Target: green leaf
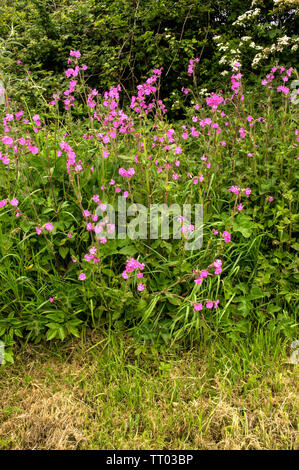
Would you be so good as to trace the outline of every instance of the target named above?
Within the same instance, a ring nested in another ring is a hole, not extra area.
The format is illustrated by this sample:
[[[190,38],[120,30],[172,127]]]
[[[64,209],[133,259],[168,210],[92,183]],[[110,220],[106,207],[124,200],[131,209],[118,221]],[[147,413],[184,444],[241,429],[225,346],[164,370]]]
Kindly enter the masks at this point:
[[[135,255],[138,250],[137,249],[134,245],[130,245],[123,247],[120,251],[119,249],[119,254],[122,254],[127,256],[131,256]]]
[[[237,216],[233,223],[233,230],[236,232],[240,232],[243,236],[245,238],[249,238],[252,234],[253,223],[250,217],[242,214],[242,215]]]
[[[60,246],[59,249],[59,253],[63,259],[65,259],[69,251],[69,248],[68,247]]]
[[[176,305],[177,306],[182,304],[182,300],[176,297],[171,294],[167,293],[166,296],[167,300],[173,305]]]
[[[264,292],[258,287],[253,287],[250,292],[248,296],[247,295],[247,299],[251,301],[254,300],[261,298],[262,298],[269,295],[269,293],[268,292]]]
[[[48,341],[55,338],[57,335],[57,330],[51,329],[49,329],[46,336],[47,340]]]

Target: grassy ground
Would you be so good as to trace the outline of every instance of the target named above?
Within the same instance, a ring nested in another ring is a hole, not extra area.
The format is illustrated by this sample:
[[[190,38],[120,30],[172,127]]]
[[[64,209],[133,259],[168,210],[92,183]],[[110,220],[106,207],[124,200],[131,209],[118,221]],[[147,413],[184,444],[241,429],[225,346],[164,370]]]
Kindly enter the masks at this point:
[[[224,339],[187,351],[180,350],[162,354],[150,350],[139,354],[133,341],[128,337],[115,334],[107,336],[89,333],[86,338],[66,343],[31,345],[23,346],[16,354],[15,365],[2,366],[0,388],[2,399],[0,405],[0,449],[164,449],[298,449],[296,438],[298,407],[298,367],[289,361],[289,344],[258,334],[254,342],[233,346]]]

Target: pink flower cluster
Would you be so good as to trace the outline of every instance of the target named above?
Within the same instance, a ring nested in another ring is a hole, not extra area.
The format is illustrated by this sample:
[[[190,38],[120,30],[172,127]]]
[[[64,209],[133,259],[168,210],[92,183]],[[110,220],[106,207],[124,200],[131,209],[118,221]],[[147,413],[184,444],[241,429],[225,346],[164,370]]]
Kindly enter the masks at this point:
[[[94,246],[93,246],[89,249],[89,253],[84,255],[84,260],[87,261],[93,261],[93,263],[98,263],[100,262],[100,258],[98,258],[95,256],[97,253],[97,248]]]
[[[131,177],[135,174],[135,170],[133,168],[129,168],[128,170],[123,169],[125,168],[120,168],[119,171],[120,176],[125,177]]]
[[[54,106],[56,103],[56,102],[60,100],[60,96],[58,94],[54,93],[53,95],[52,93],[52,97],[53,99],[48,103],[50,106]]]
[[[231,192],[232,192],[237,195],[239,195],[239,193],[245,193],[246,197],[248,198],[251,193],[252,192],[250,188],[242,188],[239,186],[232,186],[232,187],[227,190]]]
[[[234,92],[234,95],[237,95],[241,90],[241,79],[242,75],[239,71],[237,74],[232,74],[231,79],[231,84],[232,82],[231,88]],[[233,71],[238,71],[241,65],[238,61],[234,64]],[[244,96],[242,94],[241,99],[242,101],[244,97]]]
[[[10,122],[14,120],[14,116],[12,113],[8,113],[2,119],[3,123],[4,131],[8,133],[11,129],[8,124]],[[17,121],[19,121],[20,120],[22,115],[24,115],[24,111],[22,110],[19,111],[14,114]],[[27,122],[28,124],[28,121]]]
[[[214,275],[219,275],[222,271],[222,262],[220,259],[216,259],[212,264],[207,267],[214,269]],[[203,270],[199,272],[199,277],[196,277],[194,281],[195,284],[199,285],[203,282],[201,281],[206,278],[210,275],[213,275],[207,270]],[[194,274],[198,275],[198,271]]]
[[[23,138],[25,137],[21,137],[15,144],[18,142],[21,146],[27,145],[27,147],[28,151],[32,154],[37,154],[39,150],[36,146],[31,144],[31,142],[30,138],[28,139]],[[4,136],[2,139],[3,144],[12,147],[12,146],[14,142],[12,137],[8,136]],[[3,156],[2,161],[5,164],[9,164],[9,160],[7,156]],[[38,126],[40,125],[40,121],[38,119],[38,115],[36,115],[32,118],[35,118]],[[15,154],[18,150],[18,148],[16,144],[13,148]],[[36,133],[38,130],[38,128],[35,128]]]
[[[224,98],[221,96],[214,93],[211,93],[211,96],[207,98],[206,97],[206,102],[208,106],[212,107],[212,110],[216,110],[220,104],[224,101]]]
[[[188,75],[191,76],[193,74],[194,70],[194,62],[197,62],[198,63],[200,59],[198,58],[194,58],[196,59],[190,59],[188,67]]]
[[[18,206],[19,202],[16,198],[13,198],[9,203],[11,206],[16,207]],[[7,205],[7,201],[8,200],[4,199],[0,201],[0,208],[2,208],[6,206]]]
[[[83,168],[81,164],[81,160],[79,160],[77,164],[76,161],[76,155],[73,149],[66,141],[62,141],[59,145],[61,149],[61,150],[65,151],[68,156],[67,165],[66,163],[67,168],[67,172],[68,174],[72,171],[74,171],[79,172],[83,170]]]
[[[87,101],[87,105],[91,108],[92,108],[96,107],[96,103],[93,99],[94,97],[98,95],[98,91],[95,89],[94,88],[88,96]]]
[[[74,103],[73,103],[75,99],[73,94],[72,94],[75,90],[77,84],[77,80],[71,80],[69,85],[69,89],[68,89],[64,91],[64,95],[68,97],[64,99],[65,110],[69,110],[70,106],[74,107]],[[86,70],[87,66],[82,64],[81,68],[77,63],[74,68],[68,68],[65,72],[66,77],[68,78],[72,77],[76,78],[79,74],[80,70]],[[80,51],[70,51],[70,55],[71,57],[75,57],[77,59],[81,57],[81,55]],[[51,95],[53,96],[53,100],[48,103],[52,105],[56,104],[56,101],[60,99],[58,95]],[[69,64],[73,61],[70,57],[68,60],[68,64]]]
[[[117,87],[113,87],[113,86],[110,87],[109,92],[107,91],[105,91],[104,96],[104,100],[103,104],[104,106],[109,108],[112,111],[118,107],[119,95],[119,91],[121,91],[121,87],[119,84]]]
[[[228,233],[230,232],[224,231],[222,235],[223,235],[225,243],[227,243],[231,241],[231,235]]]
[[[35,230],[38,236],[39,235],[41,234],[43,230],[52,231],[54,228],[53,224],[50,222],[48,222],[44,224],[41,228],[37,226],[36,225]]]
[[[128,273],[133,273],[131,272],[137,271],[137,278],[139,279],[143,278],[143,273],[140,271],[143,271],[145,267],[145,264],[143,263],[138,262],[138,261],[131,257],[126,261],[126,265],[125,269],[122,273],[122,277],[126,280],[130,278]],[[141,283],[139,283],[137,287],[137,291],[142,292],[145,288],[145,284]]]
[[[289,77],[291,77],[293,69],[292,67],[286,70],[285,67],[281,66],[275,66],[271,68],[271,73],[267,74],[265,80],[264,78],[261,82],[263,86],[267,86],[267,88],[271,89],[272,87],[271,83],[275,78],[275,73],[279,71],[280,73],[281,74],[284,72],[287,74],[283,76],[281,75],[281,76],[282,80],[284,83],[288,81]],[[278,92],[281,91],[285,94],[288,94],[289,90],[288,88],[283,86],[279,86],[277,89]]]
[[[219,300],[218,299],[215,301],[208,300],[206,303],[205,307],[208,309],[212,309],[214,307],[216,309],[217,309],[219,304]],[[195,303],[194,306],[193,310],[196,311],[201,311],[203,307],[203,304],[201,303]]]
[[[231,234],[229,232],[225,231],[222,234],[224,238],[225,243],[227,243],[231,241]],[[217,230],[213,230],[213,234],[216,235],[220,234],[219,233]]]
[[[163,67],[160,69],[154,69],[153,75],[146,80],[146,83],[137,86],[138,94],[137,92],[137,97],[133,95],[131,99],[131,103],[130,105],[131,109],[134,109],[136,113],[140,114],[143,109],[146,115],[151,111],[154,110],[155,106],[157,107],[164,113],[166,112],[166,108],[162,100],[157,100],[153,99],[148,105],[145,100],[147,96],[157,91],[157,87],[153,85],[161,74],[163,69]]]
[[[9,157],[7,155],[3,155],[1,151],[0,154],[0,159],[4,165],[9,165],[10,161]]]

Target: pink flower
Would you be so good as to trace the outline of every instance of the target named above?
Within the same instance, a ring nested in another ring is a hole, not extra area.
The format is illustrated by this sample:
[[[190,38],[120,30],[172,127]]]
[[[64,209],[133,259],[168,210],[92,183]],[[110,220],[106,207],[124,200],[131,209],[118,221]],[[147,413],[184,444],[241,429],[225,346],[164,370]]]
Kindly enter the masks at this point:
[[[7,201],[8,200],[4,199],[0,201],[0,206],[1,208],[5,207],[6,203],[7,205]]]
[[[38,152],[38,147],[34,146],[28,145],[28,151],[32,154],[37,154]]]
[[[13,139],[12,138],[8,136],[4,136],[2,139],[3,144],[7,145],[11,145],[13,143]]]
[[[237,195],[239,194],[240,188],[239,186],[233,186],[227,190],[230,191]]]
[[[2,158],[0,154],[0,160],[2,160],[3,165],[9,165],[10,160],[9,159],[7,155],[2,155]]]
[[[45,224],[45,229],[49,231],[52,231],[54,228],[53,224],[49,222]]]
[[[196,285],[200,285],[202,282],[202,278],[196,278],[194,281],[194,282]]]
[[[274,199],[271,195],[270,197],[269,195],[268,202],[272,202]]]
[[[54,302],[54,298],[50,297],[49,300],[49,302],[53,303]]]
[[[141,292],[145,289],[145,285],[143,283],[139,283],[137,287],[138,291]]]
[[[73,235],[72,232],[69,232],[67,235],[68,238],[72,238]]]
[[[222,261],[220,259],[216,259],[213,264],[215,268],[218,268],[222,266]]]
[[[179,146],[175,148],[175,153],[177,154],[181,154],[182,152],[182,148]]]
[[[193,310],[196,311],[201,311],[203,307],[204,306],[200,303],[196,304],[195,303]]]
[[[227,243],[231,241],[231,235],[226,231],[223,232],[223,238],[224,236],[225,243]]]
[[[210,309],[213,308],[213,304],[214,305],[212,301],[208,301],[206,304],[206,308]]]
[[[70,56],[77,57],[75,58],[79,58],[81,57],[81,53],[79,51],[75,51],[71,50],[70,52]]]
[[[19,201],[15,198],[13,198],[10,202],[11,205],[15,207],[18,206]]]
[[[40,235],[41,233],[41,229],[39,227],[35,227],[35,228],[37,235]]]
[[[93,201],[97,203],[100,203],[100,199],[98,194],[95,194],[92,198]]]
[[[95,255],[97,250],[95,246],[92,246],[89,251],[90,254]]]
[[[243,205],[241,204],[240,203],[237,207],[238,211],[241,211],[243,209]]]
[[[289,88],[285,86],[281,85],[283,86],[278,86],[277,89],[278,92],[281,92],[286,95],[289,93]]]
[[[203,278],[207,278],[209,274],[210,273],[206,270],[202,270],[200,274],[200,277]]]
[[[86,280],[86,275],[84,273],[80,273],[78,279],[82,281]]]

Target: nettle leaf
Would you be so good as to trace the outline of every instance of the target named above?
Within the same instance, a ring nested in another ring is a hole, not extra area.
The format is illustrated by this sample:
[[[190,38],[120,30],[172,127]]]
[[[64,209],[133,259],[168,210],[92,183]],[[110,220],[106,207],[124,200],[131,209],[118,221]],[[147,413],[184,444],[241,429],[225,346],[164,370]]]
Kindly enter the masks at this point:
[[[242,299],[238,306],[238,313],[239,311],[241,315],[245,317],[251,312],[252,308],[253,307],[251,302],[250,302],[246,299]]]
[[[236,218],[233,223],[233,228],[234,232],[241,232],[244,237],[245,238],[249,238],[252,234],[253,229],[255,224],[252,221],[251,217],[242,214],[237,217]]]
[[[266,297],[270,295],[269,292],[264,292],[258,287],[252,287],[252,288],[248,296],[247,295],[247,299],[251,301],[254,300]]]

